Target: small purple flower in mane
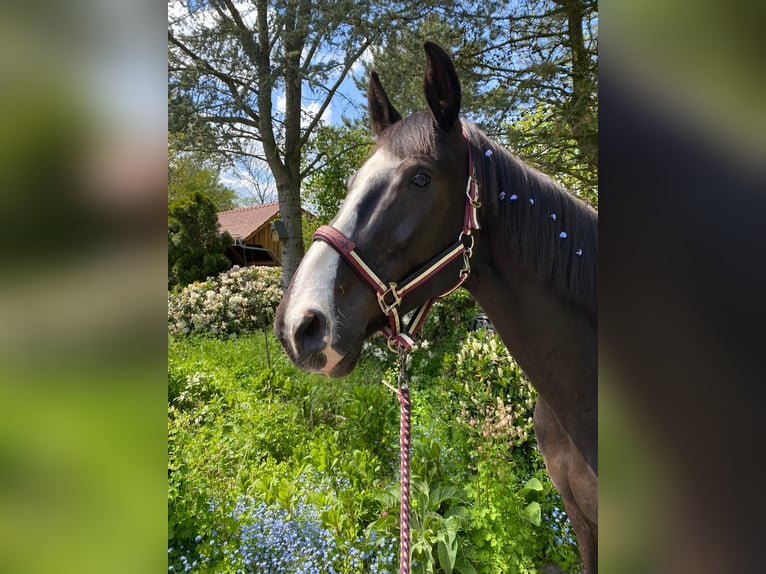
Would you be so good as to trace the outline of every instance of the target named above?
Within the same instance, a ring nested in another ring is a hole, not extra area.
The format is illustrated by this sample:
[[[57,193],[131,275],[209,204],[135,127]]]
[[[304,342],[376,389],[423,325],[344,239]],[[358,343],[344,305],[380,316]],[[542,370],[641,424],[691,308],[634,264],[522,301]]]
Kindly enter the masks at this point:
[[[515,194],[513,194],[510,196],[510,200],[513,201],[517,200],[518,198],[519,197]]]
[[[576,252],[577,257],[578,256],[582,256],[583,252],[582,249],[578,248]]]
[[[553,221],[556,221],[557,219],[557,215],[554,213],[553,212],[550,216]]]
[[[493,154],[492,150],[491,149],[487,149],[484,154],[488,159],[491,159],[491,157]]]
[[[531,206],[533,206],[535,202],[536,201],[532,198],[530,198],[529,201]]]
[[[567,233],[564,231],[563,231],[559,234],[560,238],[562,238],[563,239],[567,237]]]
[[[504,201],[506,194],[504,191],[501,191],[499,195],[499,199]]]

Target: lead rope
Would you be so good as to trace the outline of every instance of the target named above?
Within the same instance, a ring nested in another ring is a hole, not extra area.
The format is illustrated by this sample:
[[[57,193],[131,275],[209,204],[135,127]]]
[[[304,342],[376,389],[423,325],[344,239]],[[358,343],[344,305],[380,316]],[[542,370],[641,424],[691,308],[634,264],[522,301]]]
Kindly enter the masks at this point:
[[[399,367],[398,382],[398,388],[394,388],[385,381],[381,382],[396,394],[400,404],[400,551],[399,574],[410,574],[410,462],[411,440],[411,409],[408,380],[406,374],[406,364],[408,349],[403,345],[399,345],[397,350]]]
[[[400,406],[400,559],[399,574],[410,574],[410,461],[411,439],[411,414],[409,388],[406,373],[406,367],[407,351],[401,346],[398,353],[399,362],[398,395]]]

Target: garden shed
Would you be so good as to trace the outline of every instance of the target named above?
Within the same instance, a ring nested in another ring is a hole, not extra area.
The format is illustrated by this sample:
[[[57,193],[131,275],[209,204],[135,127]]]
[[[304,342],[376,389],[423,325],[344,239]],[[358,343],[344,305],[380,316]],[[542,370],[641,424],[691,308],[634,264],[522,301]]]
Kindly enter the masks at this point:
[[[221,232],[227,231],[233,238],[233,242],[227,251],[227,256],[234,264],[242,266],[258,265],[267,266],[281,266],[282,250],[282,244],[280,237],[279,206],[278,201],[256,206],[238,208],[217,213]]]

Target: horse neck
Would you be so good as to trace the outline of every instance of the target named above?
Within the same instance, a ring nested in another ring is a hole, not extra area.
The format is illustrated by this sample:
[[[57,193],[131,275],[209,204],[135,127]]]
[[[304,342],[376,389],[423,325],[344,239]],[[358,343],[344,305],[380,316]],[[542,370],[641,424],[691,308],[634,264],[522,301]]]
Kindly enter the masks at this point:
[[[528,271],[518,257],[511,255],[500,260],[491,250],[502,243],[499,238],[485,236],[480,243],[472,275],[466,286],[489,317],[494,327],[514,358],[526,373],[540,396],[544,398],[575,442],[595,466],[596,452],[589,453],[597,443],[597,331],[595,319],[584,309],[568,301]]]

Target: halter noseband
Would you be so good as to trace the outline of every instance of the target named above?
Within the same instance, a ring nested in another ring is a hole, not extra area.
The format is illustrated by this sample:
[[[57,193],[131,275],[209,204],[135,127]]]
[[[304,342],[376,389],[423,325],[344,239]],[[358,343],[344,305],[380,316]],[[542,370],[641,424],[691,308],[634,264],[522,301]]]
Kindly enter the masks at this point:
[[[424,322],[429,310],[435,301],[452,293],[460,287],[468,277],[471,271],[470,260],[473,254],[474,240],[473,231],[479,229],[478,216],[478,208],[482,207],[478,199],[478,183],[476,177],[471,148],[466,132],[462,130],[468,149],[469,175],[466,187],[466,200],[463,226],[456,242],[433,258],[399,283],[383,281],[358,252],[354,243],[340,231],[329,225],[322,226],[313,234],[313,239],[325,241],[341,255],[361,278],[375,290],[380,308],[389,321],[389,325],[380,330],[388,338],[388,346],[393,351],[397,345],[408,351],[414,344],[414,336]],[[407,325],[403,327],[400,309],[403,298],[410,292],[428,281],[448,265],[462,256],[463,260],[463,267],[460,271],[457,283],[445,293],[430,299],[416,309]]]

